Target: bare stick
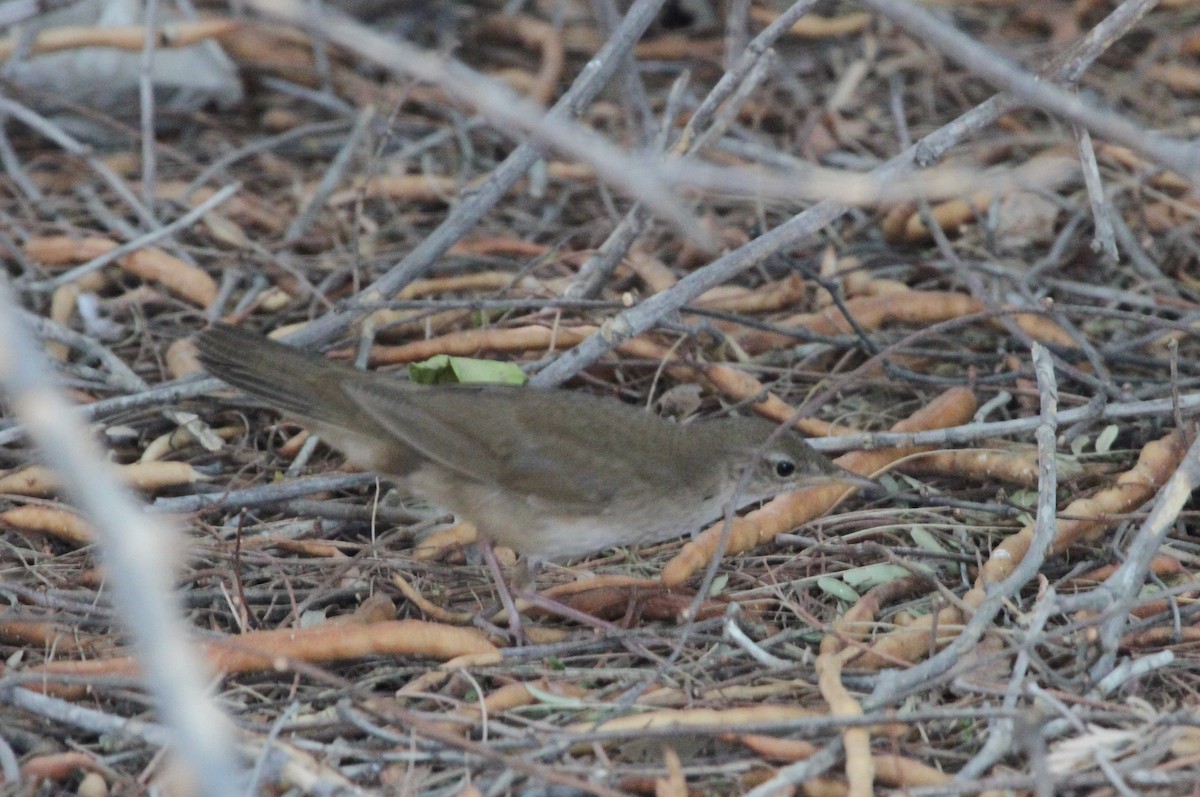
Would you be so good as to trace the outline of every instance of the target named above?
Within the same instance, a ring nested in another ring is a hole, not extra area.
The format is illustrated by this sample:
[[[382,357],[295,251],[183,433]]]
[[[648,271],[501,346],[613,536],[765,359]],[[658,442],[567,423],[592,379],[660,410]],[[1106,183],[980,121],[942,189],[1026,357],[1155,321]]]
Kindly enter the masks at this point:
[[[199,664],[202,659],[189,642],[181,609],[172,589],[174,570],[169,564],[183,547],[183,540],[143,514],[115,477],[86,429],[55,387],[51,372],[23,324],[6,283],[0,281],[0,379],[12,410],[21,417],[46,460],[59,474],[70,496],[96,526],[106,564],[113,576],[114,601],[133,639],[149,685],[163,717],[172,728],[177,755],[206,795],[217,797],[240,794],[243,780],[231,742],[234,737],[229,723],[205,694],[206,675]]]

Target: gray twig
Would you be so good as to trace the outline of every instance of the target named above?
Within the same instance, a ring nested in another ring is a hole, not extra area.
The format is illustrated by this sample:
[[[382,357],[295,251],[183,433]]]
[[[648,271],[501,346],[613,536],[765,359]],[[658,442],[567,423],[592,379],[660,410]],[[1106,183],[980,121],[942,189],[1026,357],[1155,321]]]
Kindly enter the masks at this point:
[[[114,600],[132,637],[147,682],[172,733],[174,750],[206,795],[222,797],[241,793],[242,777],[232,745],[229,723],[206,695],[206,678],[185,628],[182,611],[173,592],[173,562],[184,543],[160,524],[150,520],[121,486],[93,440],[54,385],[52,374],[23,325],[6,283],[0,282],[0,379],[12,410],[22,419],[49,464],[58,472],[67,491],[96,527],[105,561],[112,574]]]

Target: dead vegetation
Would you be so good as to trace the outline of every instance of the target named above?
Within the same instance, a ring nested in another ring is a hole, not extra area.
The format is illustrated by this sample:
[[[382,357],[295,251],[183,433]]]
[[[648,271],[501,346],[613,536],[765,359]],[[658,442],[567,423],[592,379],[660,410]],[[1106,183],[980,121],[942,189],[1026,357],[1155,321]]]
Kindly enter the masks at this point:
[[[904,4],[878,0],[781,21],[774,5],[635,2],[627,15],[596,21],[607,2],[371,4],[306,26],[291,3],[253,0],[240,17],[222,4],[201,4],[206,23],[163,31],[158,48],[214,36],[236,67],[245,95],[234,105],[126,116],[26,86],[5,87],[1,241],[12,291],[124,482],[187,535],[171,573],[240,753],[264,793],[529,794],[1194,794],[1200,772],[1194,512],[1199,254],[1193,132],[1200,50],[1195,3],[954,3],[913,18]],[[216,319],[281,334],[367,367],[392,368],[443,354],[520,362],[539,386],[563,385],[685,416],[752,411],[821,439],[853,471],[880,474],[889,497],[868,502],[830,487],[791,493],[696,537],[551,567],[537,583],[549,597],[619,626],[604,633],[527,609],[528,647],[506,647],[492,583],[466,553],[473,531],[399,497],[291,424],[200,379],[189,336]],[[5,414],[0,482],[0,754],[6,794],[41,794],[102,784],[125,795],[173,777],[125,617],[108,603],[112,585],[130,576],[100,564],[95,522],[64,500],[63,480],[35,461],[29,415]],[[8,59],[102,44],[141,51],[145,30],[75,26],[0,47]],[[948,22],[974,43],[966,68]],[[64,118],[88,120],[88,135],[66,132]],[[29,353],[0,352],[5,371]]]

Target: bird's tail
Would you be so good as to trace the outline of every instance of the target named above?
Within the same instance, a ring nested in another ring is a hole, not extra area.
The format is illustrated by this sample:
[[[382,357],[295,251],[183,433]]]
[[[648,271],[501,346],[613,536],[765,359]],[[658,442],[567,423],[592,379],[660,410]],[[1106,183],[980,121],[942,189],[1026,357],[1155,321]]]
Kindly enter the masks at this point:
[[[337,421],[339,412],[346,412],[348,399],[341,386],[345,380],[355,378],[360,374],[355,369],[227,324],[217,324],[201,332],[196,340],[199,360],[211,374],[255,397],[291,415],[318,420]]]

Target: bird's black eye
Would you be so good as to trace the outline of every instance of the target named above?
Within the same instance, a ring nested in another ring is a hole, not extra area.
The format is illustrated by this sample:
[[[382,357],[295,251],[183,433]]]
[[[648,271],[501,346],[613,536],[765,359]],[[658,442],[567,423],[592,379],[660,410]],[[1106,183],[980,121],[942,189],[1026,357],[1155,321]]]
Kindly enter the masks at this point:
[[[775,464],[775,472],[778,477],[783,478],[789,477],[796,471],[796,465],[791,459],[780,459]]]

